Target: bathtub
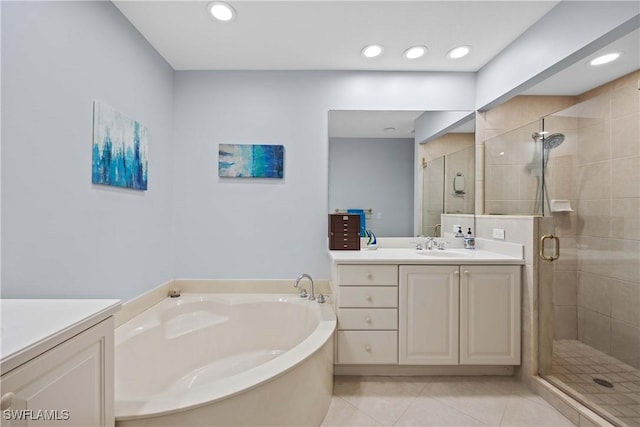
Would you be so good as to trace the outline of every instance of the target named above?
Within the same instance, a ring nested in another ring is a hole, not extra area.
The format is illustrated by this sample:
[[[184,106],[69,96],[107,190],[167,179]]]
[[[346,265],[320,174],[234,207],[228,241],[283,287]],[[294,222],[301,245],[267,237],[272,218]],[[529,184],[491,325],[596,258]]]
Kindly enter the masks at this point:
[[[329,303],[321,304],[291,295],[257,294],[185,294],[178,298],[164,300],[117,328],[115,334],[115,405],[116,427],[145,426],[251,426],[320,425],[331,401],[333,378],[333,335],[337,320]]]

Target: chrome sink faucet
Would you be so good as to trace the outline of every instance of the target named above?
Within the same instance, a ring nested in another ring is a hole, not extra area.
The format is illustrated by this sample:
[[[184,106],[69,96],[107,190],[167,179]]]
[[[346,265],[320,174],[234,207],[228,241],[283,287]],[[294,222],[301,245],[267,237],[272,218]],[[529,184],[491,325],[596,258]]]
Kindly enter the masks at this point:
[[[305,278],[309,279],[311,283],[311,292],[309,296],[308,297],[309,300],[315,300],[316,298],[314,292],[314,283],[312,278],[309,274],[305,273],[298,277],[295,283],[294,287],[298,287],[301,280]]]
[[[425,245],[425,249],[428,250],[433,250],[433,248],[436,243],[434,238],[432,237],[428,237],[426,238],[427,240]]]

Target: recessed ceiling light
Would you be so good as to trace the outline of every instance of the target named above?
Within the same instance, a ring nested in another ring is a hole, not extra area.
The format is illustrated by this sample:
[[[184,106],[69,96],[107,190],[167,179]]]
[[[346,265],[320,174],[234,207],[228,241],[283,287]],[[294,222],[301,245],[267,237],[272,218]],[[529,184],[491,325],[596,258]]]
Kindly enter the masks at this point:
[[[385,132],[393,132],[397,129],[394,127],[387,127],[383,129]]]
[[[216,1],[208,4],[208,9],[211,15],[216,19],[223,22],[230,22],[235,18],[236,14],[235,9],[225,2]]]
[[[452,59],[458,59],[463,57],[470,53],[471,47],[469,46],[461,46],[454,48],[448,52],[447,56]]]
[[[403,56],[408,59],[416,59],[421,57],[425,55],[427,48],[424,46],[413,46],[404,51]]]
[[[602,55],[590,61],[589,64],[592,66],[596,66],[606,64],[611,62],[614,61],[619,58],[621,54],[617,52],[613,52],[615,53],[611,53],[603,55]]]
[[[361,53],[364,57],[369,58],[374,58],[382,54],[383,50],[382,46],[381,46],[377,44],[373,44],[366,46],[362,49]]]

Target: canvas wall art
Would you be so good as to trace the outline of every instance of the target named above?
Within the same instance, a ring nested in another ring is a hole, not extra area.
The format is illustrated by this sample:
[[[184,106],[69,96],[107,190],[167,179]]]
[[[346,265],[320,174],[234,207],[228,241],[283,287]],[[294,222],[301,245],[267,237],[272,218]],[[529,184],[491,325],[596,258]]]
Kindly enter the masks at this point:
[[[94,101],[92,183],[128,188],[138,190],[147,190],[148,169],[147,148],[148,141],[147,128],[138,122],[125,116],[111,107],[99,101]]]
[[[260,145],[238,144],[219,144],[219,158],[218,169],[220,177],[267,178],[283,178],[284,160],[284,146],[280,145]]]

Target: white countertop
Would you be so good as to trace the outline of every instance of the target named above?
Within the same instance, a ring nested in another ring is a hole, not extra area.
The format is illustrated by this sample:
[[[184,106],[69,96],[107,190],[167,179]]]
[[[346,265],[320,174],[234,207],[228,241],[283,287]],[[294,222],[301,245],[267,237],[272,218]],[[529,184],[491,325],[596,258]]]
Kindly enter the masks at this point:
[[[119,310],[121,306],[120,300],[112,299],[1,299],[0,304],[0,370],[3,374],[36,356],[109,317]]]
[[[472,264],[495,265],[524,265],[524,258],[478,249],[448,249],[441,251],[436,249],[429,251],[424,250],[420,251],[412,248],[379,248],[375,250],[345,251],[329,251],[332,261],[337,264],[406,264],[445,265]]]

